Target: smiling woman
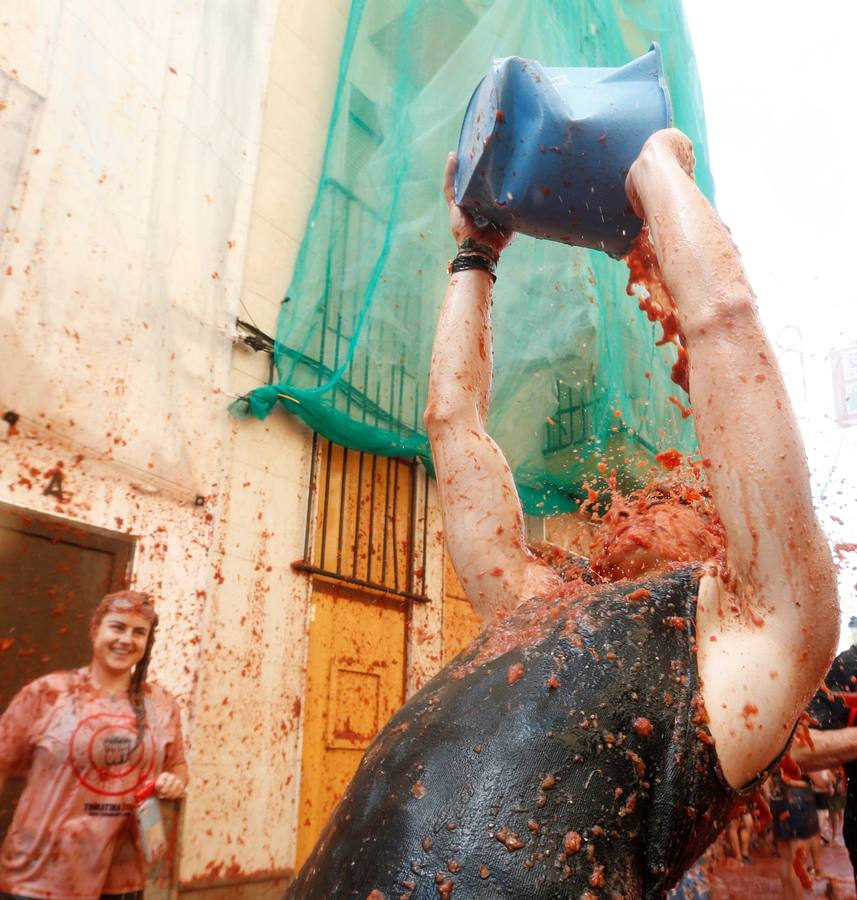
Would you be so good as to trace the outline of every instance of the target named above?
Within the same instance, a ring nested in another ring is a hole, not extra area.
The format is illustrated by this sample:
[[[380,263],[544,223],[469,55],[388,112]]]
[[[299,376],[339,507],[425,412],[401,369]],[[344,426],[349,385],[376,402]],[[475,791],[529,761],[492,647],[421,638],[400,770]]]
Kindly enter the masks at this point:
[[[35,680],[18,693],[0,719],[0,785],[10,775],[24,775],[27,781],[0,855],[0,897],[39,898],[66,896],[87,900],[120,896],[134,900],[141,898],[145,879],[145,864],[138,837],[131,824],[136,792],[152,782],[159,797],[172,800],[183,795],[187,777],[179,715],[175,700],[159,686],[145,683],[158,617],[147,593],[123,591],[105,596],[91,621],[92,658],[89,665],[74,671],[56,672]]]

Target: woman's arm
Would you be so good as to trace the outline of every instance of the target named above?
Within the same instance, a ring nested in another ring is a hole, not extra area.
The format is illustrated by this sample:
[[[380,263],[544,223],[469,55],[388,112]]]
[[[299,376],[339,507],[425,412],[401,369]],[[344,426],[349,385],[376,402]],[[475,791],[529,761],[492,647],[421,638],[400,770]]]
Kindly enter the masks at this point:
[[[734,589],[701,593],[698,617],[699,666],[704,685],[703,693],[724,772],[735,787],[743,784],[764,767],[785,743],[797,718],[827,670],[836,648],[839,620],[834,571],[828,546],[814,513],[803,444],[776,360],[763,330],[741,259],[725,226],[692,181],[693,153],[689,140],[677,130],[659,132],[648,141],[628,176],[629,197],[649,226],[665,284],[673,298],[689,355],[689,383],[697,436],[712,494],[726,533],[729,573]]]
[[[425,419],[435,462],[445,536],[454,567],[475,612],[488,619],[499,608],[512,608],[525,592],[536,593],[557,581],[555,574],[526,551],[522,511],[510,468],[501,450],[485,430],[492,379],[491,279],[487,272],[475,269],[452,274],[445,296],[436,333],[431,364],[428,401]],[[450,154],[444,177],[444,191],[449,207],[453,235],[458,245],[468,237],[490,246],[499,254],[509,241],[509,235],[501,230],[478,230],[469,215],[454,203],[453,188],[456,159]]]
[[[19,774],[29,769],[29,764],[33,738],[32,732],[34,727],[42,718],[44,709],[53,702],[50,691],[43,690],[46,678],[39,678],[23,687],[12,699],[0,717],[0,790],[12,773]]]
[[[815,656],[829,666],[832,641],[838,638],[838,612],[831,554],[814,512],[803,443],[777,363],[758,316],[755,298],[728,230],[688,175],[693,163],[691,143],[679,132],[671,130],[653,136],[628,176],[651,233],[665,283],[674,301],[689,352],[691,401],[700,448],[707,461],[706,473],[727,537],[729,567],[746,599],[778,622],[796,645],[800,626],[824,614],[813,630]]]
[[[848,727],[836,730],[822,731],[810,729],[809,734],[812,741],[812,748],[803,742],[799,745],[795,741],[790,750],[791,756],[804,771],[811,772],[823,769],[832,768],[854,761],[857,757],[857,727]]]

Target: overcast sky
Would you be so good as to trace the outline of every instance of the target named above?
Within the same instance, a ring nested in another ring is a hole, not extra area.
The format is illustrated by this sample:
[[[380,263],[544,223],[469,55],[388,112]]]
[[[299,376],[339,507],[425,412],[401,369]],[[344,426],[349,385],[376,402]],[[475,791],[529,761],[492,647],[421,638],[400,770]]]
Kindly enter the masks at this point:
[[[853,44],[857,28],[857,5],[849,0],[828,0],[802,5],[742,0],[684,0],[702,83],[717,206],[741,250],[768,331],[780,358],[806,441],[817,508],[831,543],[857,543],[857,425],[842,429],[834,421],[830,351],[857,343],[857,288],[852,267],[857,257],[857,184]],[[857,610],[857,552],[841,551],[840,580],[844,627]]]

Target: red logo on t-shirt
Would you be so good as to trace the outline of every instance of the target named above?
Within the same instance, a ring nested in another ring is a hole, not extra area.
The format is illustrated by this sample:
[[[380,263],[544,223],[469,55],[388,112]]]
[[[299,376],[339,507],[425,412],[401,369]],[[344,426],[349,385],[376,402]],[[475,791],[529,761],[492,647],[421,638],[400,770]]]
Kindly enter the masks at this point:
[[[155,762],[155,748],[153,734],[147,729],[142,740],[137,744],[138,733],[135,717],[108,713],[100,713],[89,717],[80,722],[72,735],[69,750],[69,761],[79,782],[90,791],[102,796],[120,796],[134,791],[141,786],[153,770]]]

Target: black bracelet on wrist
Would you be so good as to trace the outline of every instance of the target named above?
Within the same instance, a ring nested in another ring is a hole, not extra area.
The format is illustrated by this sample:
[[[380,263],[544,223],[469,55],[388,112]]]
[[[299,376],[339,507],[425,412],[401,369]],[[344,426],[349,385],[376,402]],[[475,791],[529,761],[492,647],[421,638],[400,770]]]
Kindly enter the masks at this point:
[[[492,261],[495,267],[499,260],[499,252],[487,244],[483,244],[478,242],[472,238],[468,237],[458,245],[458,255],[475,253],[486,257]]]
[[[486,272],[494,284],[496,280],[495,264],[492,259],[479,253],[467,252],[469,253],[460,253],[449,263],[448,268],[449,275],[459,272],[473,269],[477,269]]]

